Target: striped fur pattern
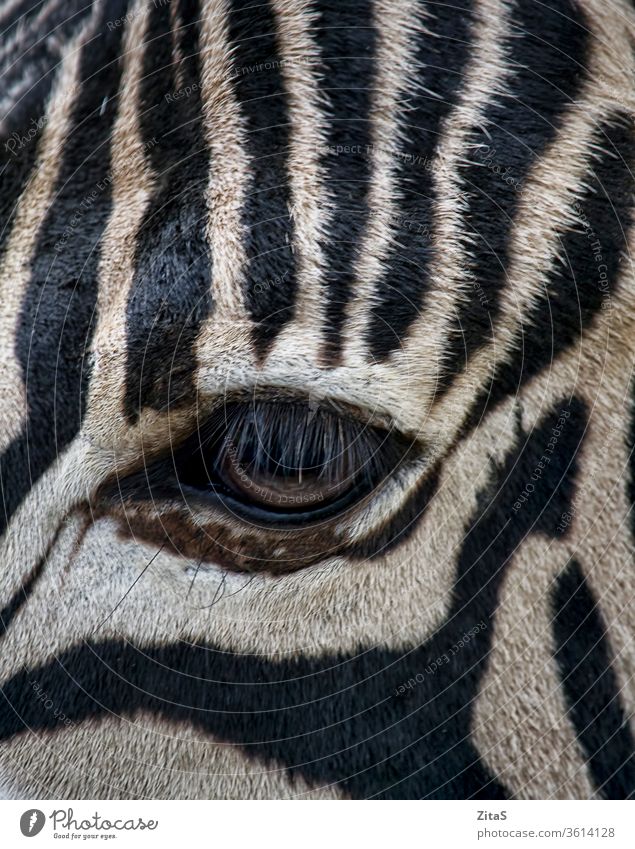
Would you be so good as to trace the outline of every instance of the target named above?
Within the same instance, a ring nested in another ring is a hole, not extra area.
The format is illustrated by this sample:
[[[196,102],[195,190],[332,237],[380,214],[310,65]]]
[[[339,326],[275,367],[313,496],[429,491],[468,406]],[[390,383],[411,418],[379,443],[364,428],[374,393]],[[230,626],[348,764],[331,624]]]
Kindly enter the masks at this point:
[[[10,798],[625,798],[634,794],[635,620],[633,559],[635,286],[632,263],[635,148],[635,13],[624,0],[104,0],[5,0],[0,9],[0,424],[0,689],[0,785]],[[393,435],[408,449],[371,493],[320,519],[278,528],[185,490],[173,474],[190,441],[220,410],[256,399],[283,410],[291,404]]]

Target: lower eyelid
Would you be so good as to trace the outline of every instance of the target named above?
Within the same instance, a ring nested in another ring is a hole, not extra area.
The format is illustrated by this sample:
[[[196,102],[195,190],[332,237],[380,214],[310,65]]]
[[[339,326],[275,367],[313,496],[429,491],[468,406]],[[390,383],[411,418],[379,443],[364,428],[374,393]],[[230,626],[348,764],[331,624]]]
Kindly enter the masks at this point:
[[[335,515],[296,517],[296,525],[272,526],[270,513],[244,518],[235,507],[216,499],[203,498],[199,491],[180,486],[176,479],[162,480],[161,485],[149,491],[147,479],[138,474],[136,483],[128,481],[121,492],[115,485],[102,492],[99,502],[90,506],[91,521],[106,517],[116,520],[122,538],[146,543],[191,561],[209,563],[231,571],[281,574],[310,566],[340,556],[366,560],[383,555],[395,540],[410,532],[434,495],[438,484],[438,472],[420,456],[397,474],[382,482],[378,489]]]
[[[213,511],[195,495],[192,501],[149,501],[144,499],[123,501],[112,498],[106,503],[91,506],[91,521],[95,522],[105,517],[116,521],[120,538],[146,543],[183,558],[214,564],[232,571],[283,573],[306,567],[338,554],[345,543],[344,535],[335,533],[332,522],[325,521],[297,527],[275,528],[247,522],[230,510],[223,509],[217,504]]]
[[[372,493],[363,493],[352,490],[336,501],[323,504],[318,501],[307,500],[305,511],[300,510],[286,511],[283,504],[275,511],[252,503],[246,505],[229,494],[215,493],[207,497],[203,496],[197,491],[183,486],[182,491],[188,505],[204,510],[213,507],[221,510],[233,519],[246,522],[264,531],[283,531],[287,529],[302,527],[313,527],[344,518],[346,513],[354,508],[363,509],[365,499],[372,497]]]

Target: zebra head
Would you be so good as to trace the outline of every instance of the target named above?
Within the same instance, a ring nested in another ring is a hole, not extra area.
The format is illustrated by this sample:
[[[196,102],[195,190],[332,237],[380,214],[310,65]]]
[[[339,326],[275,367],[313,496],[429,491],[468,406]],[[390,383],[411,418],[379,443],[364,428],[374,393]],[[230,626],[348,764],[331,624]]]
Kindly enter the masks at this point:
[[[1,443],[0,779],[12,797],[155,797],[616,798],[632,794],[633,622],[632,579],[631,381],[635,300],[630,255],[634,166],[633,11],[623,0],[416,0],[127,0],[27,3],[8,1],[1,11],[0,357],[3,405]]]

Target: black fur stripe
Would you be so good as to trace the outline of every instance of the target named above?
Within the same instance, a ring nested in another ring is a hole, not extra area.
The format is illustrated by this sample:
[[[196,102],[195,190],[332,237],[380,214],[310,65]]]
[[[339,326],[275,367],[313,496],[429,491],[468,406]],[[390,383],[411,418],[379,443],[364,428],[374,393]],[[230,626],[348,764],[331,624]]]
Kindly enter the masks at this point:
[[[274,14],[269,1],[234,0],[230,3],[229,24],[230,41],[234,50],[231,77],[235,94],[246,123],[250,181],[243,213],[243,221],[247,235],[246,250],[245,297],[248,310],[255,323],[253,338],[258,356],[263,357],[279,331],[293,316],[296,292],[296,270],[293,249],[293,233],[288,165],[290,135],[287,96],[284,85]]]
[[[45,102],[50,90],[63,48],[92,13],[92,0],[66,0],[60,2],[36,2],[27,0],[12,12],[11,20],[0,34],[0,54],[3,45],[13,44],[4,58],[0,58],[0,77],[4,91],[14,91],[14,100],[8,113],[0,115],[0,121],[8,133],[19,132],[24,127],[28,129],[42,120]]]
[[[627,490],[629,501],[631,505],[630,522],[632,542],[635,548],[635,374],[632,379],[630,402],[630,425],[627,437],[627,445],[629,452],[629,476],[627,486]]]
[[[119,56],[122,27],[108,30],[106,22],[115,11],[118,16],[125,14],[127,3],[122,1],[104,8],[98,34],[82,49],[79,92],[74,104],[54,199],[37,238],[33,265],[21,314],[15,349],[22,368],[27,397],[27,421],[23,432],[11,442],[0,459],[0,479],[4,508],[0,517],[0,534],[30,488],[76,435],[84,415],[90,366],[85,357],[93,332],[99,258],[99,242],[111,211],[110,170],[110,140],[116,111],[120,73]]]
[[[559,237],[559,253],[565,260],[546,276],[544,293],[522,324],[522,336],[511,358],[497,366],[492,385],[485,389],[475,408],[474,416],[479,417],[484,404],[491,407],[510,394],[517,392],[521,385],[545,369],[565,350],[574,344],[599,311],[616,309],[612,299],[617,291],[618,279],[622,266],[622,256],[633,221],[633,200],[635,157],[635,127],[629,115],[614,115],[608,122],[598,128],[595,141],[597,147],[604,150],[592,163],[583,194],[576,203],[575,210],[580,223],[578,227],[564,232]]]
[[[436,201],[434,189],[432,166],[443,122],[455,103],[462,83],[462,75],[470,50],[473,0],[456,0],[451,5],[425,4],[429,15],[422,19],[426,29],[418,34],[415,67],[422,69],[413,81],[404,131],[405,143],[398,151],[397,191],[399,199],[399,216],[392,226],[397,247],[393,250],[375,296],[368,333],[368,345],[373,358],[384,359],[399,346],[420,309],[428,287],[427,273],[432,253],[432,209]]]
[[[91,11],[91,3],[81,0],[53,6],[37,29],[30,30],[34,17],[42,11],[43,3],[27,0],[15,9],[8,24],[0,35],[0,45],[16,38],[16,49],[6,58],[9,68],[0,67],[0,77],[6,90],[18,80],[25,80],[25,88],[8,113],[0,115],[2,131],[0,138],[0,262],[5,243],[9,236],[17,204],[35,164],[38,143],[46,121],[45,106],[58,65],[59,45],[70,38],[73,31],[87,18]],[[16,37],[16,30],[20,30],[20,37]]]
[[[15,34],[19,27],[25,28],[34,18],[40,14],[47,0],[23,0],[12,9],[9,15],[5,18],[5,14],[4,10],[0,11],[0,23],[6,27],[2,32],[3,39],[7,39],[11,37]]]
[[[41,137],[41,129],[36,126],[34,136],[25,144],[20,141],[21,137],[27,139],[27,134],[18,134],[18,142],[13,134],[9,134],[7,138],[0,138],[0,264],[3,260],[5,247],[13,226],[18,203],[36,164],[38,144]]]
[[[198,0],[178,0],[180,29],[172,33],[170,3],[151,4],[146,39],[140,110],[141,133],[147,156],[157,176],[156,190],[136,238],[135,274],[128,302],[126,318],[127,340],[126,413],[133,422],[144,405],[160,409],[192,398],[195,360],[193,347],[201,325],[211,310],[211,259],[206,236],[207,218],[206,192],[209,175],[209,155],[202,129],[200,62],[200,8]],[[181,76],[177,76],[175,49],[178,44],[182,55]]]
[[[447,619],[429,640],[407,652],[371,648],[351,654],[272,662],[253,655],[236,655],[209,645],[134,646],[120,641],[87,642],[72,648],[40,668],[20,672],[1,687],[6,704],[0,714],[0,740],[31,729],[55,729],[56,716],[35,697],[30,682],[37,680],[62,713],[75,722],[108,714],[128,716],[142,711],[173,720],[188,722],[220,739],[240,745],[247,755],[267,761],[272,759],[313,783],[339,783],[345,793],[357,798],[505,798],[507,789],[489,773],[470,740],[474,707],[490,651],[500,586],[513,553],[529,533],[555,535],[560,516],[570,503],[576,472],[576,454],[586,426],[586,407],[576,399],[557,408],[530,434],[520,434],[518,445],[495,472],[491,484],[481,491],[460,552],[455,585]],[[533,473],[563,415],[566,419],[549,463],[530,497],[512,519],[512,509]]]
[[[348,303],[352,293],[354,267],[369,212],[367,198],[370,182],[371,98],[375,77],[375,54],[377,39],[372,0],[316,0],[315,8],[320,16],[315,32],[315,38],[320,47],[324,73],[322,92],[329,102],[327,147],[323,159],[328,189],[333,201],[333,208],[328,218],[324,248],[327,286],[326,316],[324,329],[326,362],[336,365],[341,355],[342,333]]]
[[[615,673],[612,667],[612,654],[604,622],[596,600],[580,565],[573,560],[560,576],[553,593],[555,656],[561,673],[563,687],[579,742],[588,759],[589,767],[597,792],[607,799],[625,799],[635,797],[635,743],[624,712]]]
[[[472,354],[491,338],[499,309],[499,294],[504,285],[509,260],[510,236],[520,191],[532,165],[554,138],[567,108],[578,93],[584,76],[588,45],[588,31],[580,11],[574,0],[550,0],[538,3],[533,0],[516,0],[512,11],[510,36],[505,41],[511,76],[505,84],[505,96],[495,95],[486,111],[483,128],[474,129],[468,140],[472,162],[465,170],[463,177],[467,200],[465,222],[474,243],[469,245],[472,272],[476,281],[466,301],[460,305],[455,327],[448,347],[447,370],[439,385],[440,394],[444,392]]]

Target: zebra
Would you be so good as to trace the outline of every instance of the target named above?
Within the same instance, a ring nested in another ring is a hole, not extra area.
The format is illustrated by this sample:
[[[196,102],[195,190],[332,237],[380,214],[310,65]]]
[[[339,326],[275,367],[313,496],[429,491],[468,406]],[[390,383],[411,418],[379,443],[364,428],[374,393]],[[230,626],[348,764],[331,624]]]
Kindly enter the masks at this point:
[[[1,413],[0,783],[7,798],[627,799],[635,789],[632,719],[635,702],[633,572],[635,287],[632,264],[635,10],[624,0],[10,0],[0,5],[0,349]]]

